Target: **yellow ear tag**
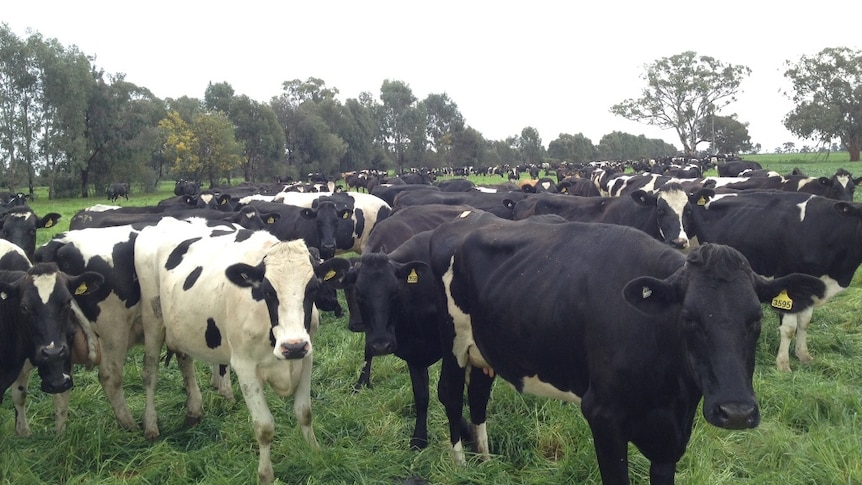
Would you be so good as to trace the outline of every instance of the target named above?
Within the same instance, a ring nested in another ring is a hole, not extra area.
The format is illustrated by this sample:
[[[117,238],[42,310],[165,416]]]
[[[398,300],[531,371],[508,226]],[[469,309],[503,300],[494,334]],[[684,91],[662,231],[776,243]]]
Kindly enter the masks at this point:
[[[787,290],[782,290],[779,295],[772,299],[771,306],[783,310],[791,310],[793,303],[792,299],[787,295]]]
[[[706,200],[703,196],[697,201],[697,205],[699,206],[703,206],[706,204]]]
[[[324,277],[324,281],[325,281],[329,280],[335,276],[336,276],[336,271],[334,270],[329,270]]]
[[[44,226],[45,228],[49,228],[53,226],[54,225],[54,221],[53,219],[49,219],[45,222]]]
[[[269,217],[267,220],[267,224],[274,224],[275,222],[275,221],[274,217]]]
[[[343,220],[344,218],[345,220],[349,218],[350,216],[350,214],[346,212],[345,212],[343,216]]]
[[[407,279],[407,283],[412,284],[413,284],[417,283],[419,278],[417,273],[416,272],[415,268],[410,270],[412,271],[408,274]]]
[[[74,293],[76,295],[80,295],[85,294],[88,290],[86,283],[81,283],[77,288]]]

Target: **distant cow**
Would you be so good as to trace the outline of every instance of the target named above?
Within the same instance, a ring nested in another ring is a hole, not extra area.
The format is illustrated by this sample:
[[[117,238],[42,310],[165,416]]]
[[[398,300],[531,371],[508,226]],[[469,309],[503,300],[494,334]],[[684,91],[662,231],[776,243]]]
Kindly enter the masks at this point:
[[[605,484],[628,484],[627,443],[633,443],[650,461],[651,483],[673,484],[676,464],[685,452],[700,401],[707,423],[727,429],[754,428],[761,420],[752,384],[755,351],[760,330],[761,304],[786,294],[795,310],[810,306],[824,291],[824,284],[812,276],[796,274],[771,280],[755,274],[740,252],[723,245],[701,245],[686,256],[632,228],[590,223],[534,224],[527,231],[514,225],[473,229],[467,217],[450,224],[463,224],[465,235],[450,258],[451,238],[431,238],[432,273],[442,282],[449,319],[443,331],[444,353],[439,392],[449,420],[452,450],[457,463],[465,463],[460,428],[465,383],[470,397],[470,415],[477,432],[476,440],[481,456],[489,457],[485,412],[494,375],[499,375],[519,391],[578,403],[591,429],[602,479]]]
[[[316,447],[317,443],[312,427],[310,392],[313,351],[312,338],[318,326],[318,313],[313,303],[318,287],[341,280],[349,265],[345,260],[334,258],[315,266],[305,243],[300,240],[283,242],[265,231],[240,231],[231,235],[202,237],[198,230],[186,232],[182,222],[166,220],[142,231],[137,240],[135,265],[141,285],[145,341],[144,376],[146,395],[144,421],[145,437],[152,439],[159,435],[154,400],[160,351],[163,345],[187,358],[183,365],[189,366],[192,358],[216,364],[230,364],[235,372],[253,421],[259,448],[258,476],[261,482],[268,483],[274,480],[270,451],[275,424],[267,406],[263,386],[268,383],[281,396],[293,395],[296,418],[309,445]],[[185,383],[191,402],[189,408],[201,412],[200,394],[195,379],[191,378]]]
[[[129,183],[113,183],[106,189],[107,197],[112,203],[117,201],[120,197],[124,197],[127,200],[129,200]]]

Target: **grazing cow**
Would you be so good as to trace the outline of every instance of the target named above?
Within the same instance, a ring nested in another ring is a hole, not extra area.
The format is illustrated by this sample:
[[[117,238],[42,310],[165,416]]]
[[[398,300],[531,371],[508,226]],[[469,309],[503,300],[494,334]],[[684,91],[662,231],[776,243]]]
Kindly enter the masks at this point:
[[[633,192],[630,197],[575,197],[557,194],[537,194],[517,202],[513,209],[513,219],[518,220],[540,214],[556,214],[569,221],[586,222],[596,222],[634,227],[678,249],[686,249],[689,245],[689,238],[684,226],[684,218],[694,204],[704,196],[710,196],[715,193],[710,189],[702,189],[690,196],[679,184],[669,182],[653,193],[640,190]]]
[[[730,245],[744,254],[756,272],[765,276],[778,277],[795,272],[813,275],[826,282],[827,292],[819,303],[824,303],[831,297],[849,287],[862,259],[862,204],[835,200],[803,193],[775,191],[744,191],[734,194],[720,194],[694,207],[689,216],[689,231],[701,242],[712,242]],[[792,338],[796,336],[795,353],[801,362],[810,362],[812,358],[807,347],[807,331],[814,308],[781,314],[780,332],[781,340],[776,359],[777,369],[790,372],[789,349]]]
[[[129,183],[112,183],[106,190],[107,198],[113,203],[117,201],[120,197],[124,197],[127,200],[129,200]]]
[[[0,270],[0,362],[0,402],[11,384],[18,379],[28,359],[36,367],[42,380],[40,389],[49,393],[61,393],[71,388],[73,384],[71,373],[71,348],[74,337],[74,327],[71,322],[71,306],[73,298],[96,290],[102,281],[100,275],[90,272],[77,276],[69,276],[59,270],[56,264],[46,263],[33,266],[26,271],[14,271]]]
[[[467,218],[462,221],[465,234],[460,243],[433,235],[430,244],[433,274],[442,281],[449,316],[441,337],[445,347],[438,394],[446,409],[455,461],[464,464],[460,430],[464,385],[468,385],[471,420],[476,427],[478,448],[483,457],[489,457],[485,417],[493,376],[499,375],[519,391],[578,403],[591,429],[602,479],[605,484],[628,484],[627,443],[632,442],[650,461],[651,484],[673,484],[677,461],[684,455],[700,400],[707,423],[730,430],[757,427],[760,417],[752,383],[755,351],[760,330],[762,304],[787,293],[794,309],[808,307],[824,290],[824,284],[812,276],[796,274],[772,280],[756,275],[740,253],[724,245],[702,245],[686,256],[632,228],[594,223],[535,224],[526,229],[515,224],[472,228]]]
[[[193,358],[221,365],[230,364],[235,372],[251,415],[260,453],[258,475],[261,482],[268,483],[274,480],[270,454],[275,425],[266,403],[263,386],[267,383],[281,396],[293,395],[296,418],[309,445],[318,446],[312,427],[310,392],[313,349],[311,341],[318,325],[318,313],[312,302],[321,284],[334,284],[342,279],[349,266],[347,261],[336,258],[314,265],[304,241],[282,241],[266,231],[242,231],[222,236],[204,236],[190,225],[167,219],[142,231],[137,240],[135,264],[140,281],[143,304],[142,318],[145,332],[144,380],[146,389],[145,436],[151,440],[159,435],[154,400],[160,351],[165,344],[173,352],[186,356],[187,366]],[[193,373],[185,383],[190,398],[189,409],[201,413],[200,393]]]
[[[57,213],[49,213],[40,218],[35,213],[32,209],[27,206],[19,206],[8,209],[4,212],[0,213],[0,238],[7,240],[15,244],[24,250],[25,254],[32,260],[36,247],[36,229],[53,227],[62,216]]]
[[[418,233],[433,229],[444,223],[452,220],[465,211],[477,211],[473,207],[465,205],[431,204],[404,207],[394,212],[387,218],[376,225],[369,236],[365,252],[390,252],[407,240]]]

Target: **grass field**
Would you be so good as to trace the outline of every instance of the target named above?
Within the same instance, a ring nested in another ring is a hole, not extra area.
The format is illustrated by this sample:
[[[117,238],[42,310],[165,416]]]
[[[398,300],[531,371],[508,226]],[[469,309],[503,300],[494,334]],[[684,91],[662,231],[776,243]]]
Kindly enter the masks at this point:
[[[576,405],[518,394],[502,381],[496,382],[489,407],[488,432],[494,459],[485,463],[474,458],[463,468],[451,463],[445,414],[433,391],[429,420],[429,448],[418,452],[407,447],[414,422],[409,378],[405,364],[393,356],[374,359],[374,389],[351,393],[362,362],[363,336],[347,331],[346,321],[325,313],[316,340],[312,392],[315,430],[322,447],[318,452],[307,447],[293,417],[292,399],[283,400],[270,391],[267,399],[277,422],[273,458],[277,483],[306,484],[398,484],[417,476],[433,484],[517,484],[600,483],[590,432]],[[774,362],[778,344],[777,317],[767,310],[757,354],[754,382],[762,413],[762,424],[754,430],[729,431],[711,427],[698,414],[689,448],[678,467],[677,484],[861,484],[862,476],[862,274],[849,289],[815,311],[808,342],[816,361],[804,365],[791,357],[792,374],[776,372]],[[204,389],[204,420],[196,427],[184,425],[185,396],[177,367],[161,368],[157,400],[162,436],[151,444],[140,433],[120,430],[100,387],[95,370],[76,369],[67,431],[59,436],[54,432],[51,398],[38,390],[37,376],[32,384],[28,410],[34,436],[19,439],[14,433],[14,413],[8,392],[0,411],[0,484],[223,484],[254,483],[256,475],[257,451],[249,415],[237,388],[235,404],[223,400],[215,391]],[[74,211],[103,199],[49,201],[43,196],[31,205],[40,215],[51,210],[64,215],[58,227],[39,231],[39,244],[66,228]],[[848,162],[844,160],[757,160],[782,174],[797,166],[810,175],[831,175],[839,167],[862,173]],[[140,423],[144,405],[141,377],[142,352],[137,348],[129,355],[125,371],[125,392],[133,413]],[[629,449],[632,483],[648,484],[648,461],[633,448]],[[137,194],[119,205],[143,205],[171,195],[167,183],[160,192],[145,198]],[[199,363],[199,379],[203,383],[209,372]],[[437,368],[432,368],[432,385],[437,383]]]

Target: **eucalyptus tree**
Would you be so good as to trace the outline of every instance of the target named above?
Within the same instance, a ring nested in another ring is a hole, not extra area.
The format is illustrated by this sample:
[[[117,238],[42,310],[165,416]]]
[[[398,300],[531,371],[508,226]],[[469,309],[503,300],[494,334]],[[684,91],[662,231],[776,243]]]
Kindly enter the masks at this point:
[[[245,181],[257,181],[262,179],[264,175],[274,176],[280,174],[276,164],[281,160],[285,145],[284,132],[279,123],[275,113],[269,105],[252,100],[247,96],[243,95],[233,98],[229,108],[229,116],[235,127],[236,140],[243,145],[243,160],[241,167]]]
[[[802,138],[814,139],[827,147],[836,138],[850,154],[850,161],[859,161],[862,144],[862,51],[841,47],[824,49],[812,56],[804,56],[796,63],[786,62],[787,69],[784,75],[792,82],[792,94],[784,93],[797,105],[784,119],[784,124],[790,132]]]
[[[544,148],[542,144],[542,140],[537,129],[528,126],[522,129],[520,137],[518,139],[517,145],[523,162],[529,164],[537,164],[541,163],[544,157]]]
[[[557,139],[552,141],[548,145],[547,156],[561,162],[568,161],[582,163],[597,159],[597,150],[590,139],[581,133],[573,135],[564,133],[561,133]]]
[[[396,165],[397,172],[401,173],[408,162],[415,161],[416,154],[424,153],[425,141],[425,118],[409,85],[401,81],[384,80],[380,90],[380,99],[382,104],[376,114],[384,149],[391,153]]]
[[[703,120],[735,101],[743,79],[751,73],[751,69],[743,65],[726,64],[708,56],[698,56],[694,51],[688,51],[660,59],[646,66],[643,77],[648,83],[643,89],[640,98],[630,98],[609,108],[611,112],[633,121],[642,122],[662,128],[675,130],[686,155],[695,155],[698,144],[706,140],[700,137],[698,128]]]
[[[421,102],[426,118],[425,126],[428,144],[428,149],[438,157],[439,161],[452,168],[451,150],[457,136],[465,130],[465,121],[456,103],[446,93],[440,94],[431,93]]]

